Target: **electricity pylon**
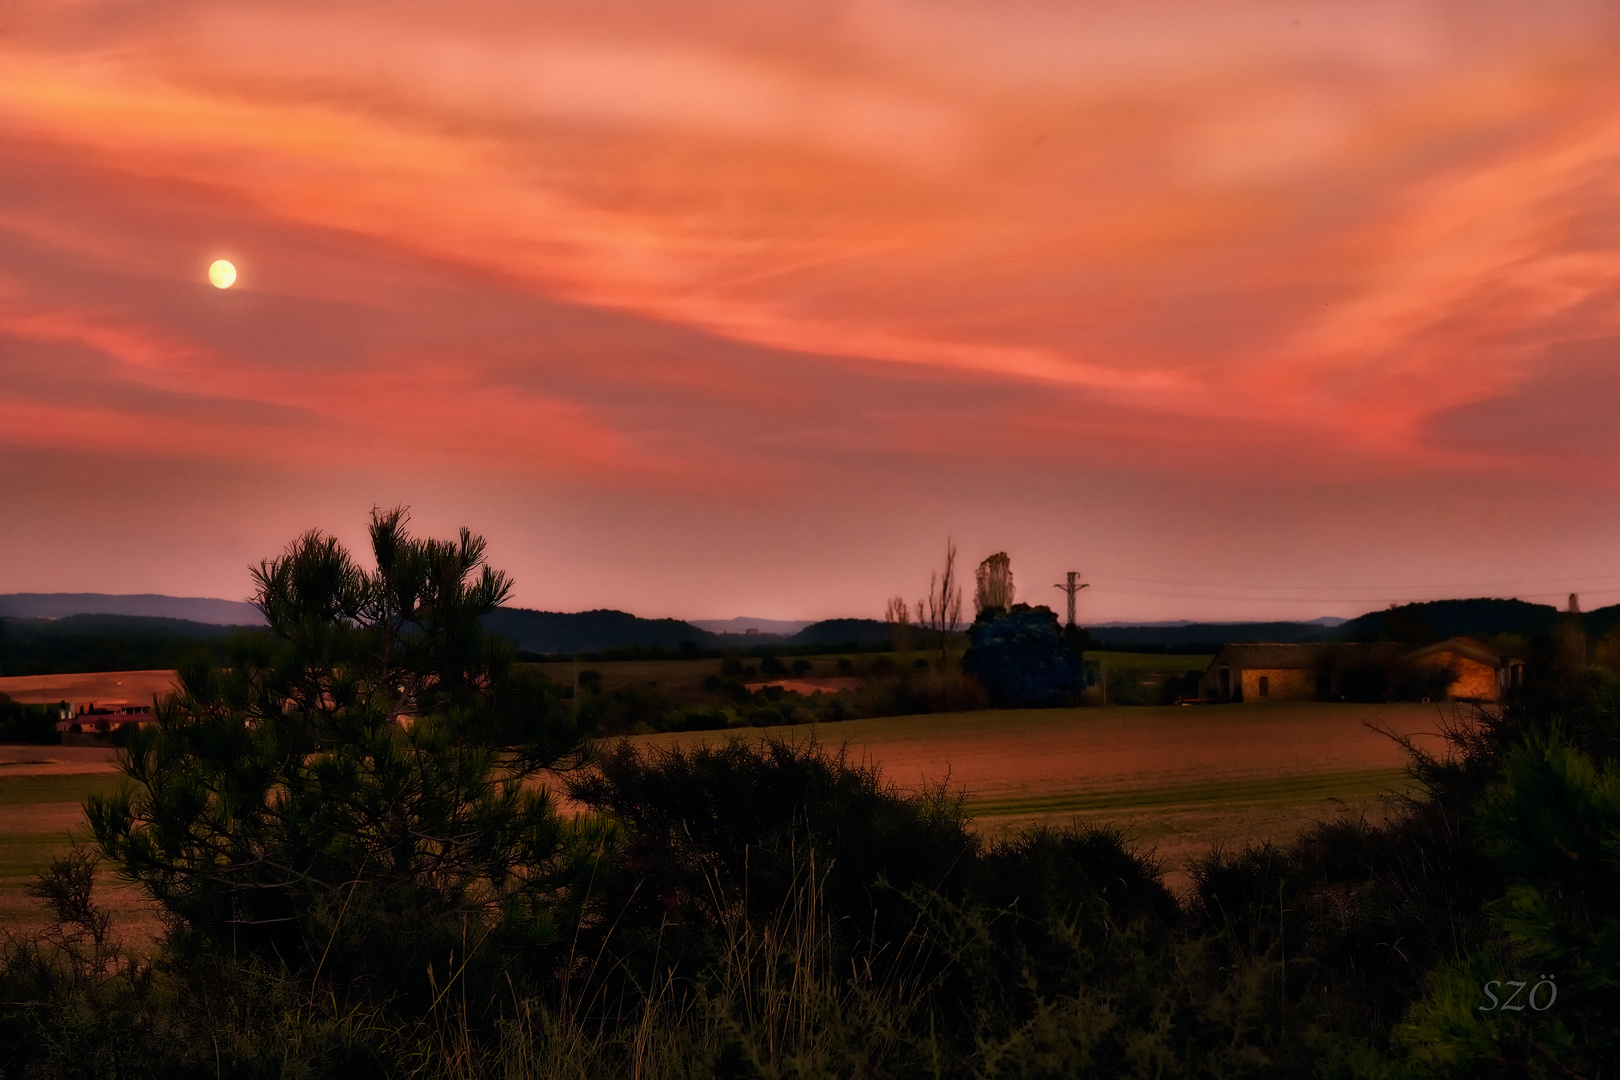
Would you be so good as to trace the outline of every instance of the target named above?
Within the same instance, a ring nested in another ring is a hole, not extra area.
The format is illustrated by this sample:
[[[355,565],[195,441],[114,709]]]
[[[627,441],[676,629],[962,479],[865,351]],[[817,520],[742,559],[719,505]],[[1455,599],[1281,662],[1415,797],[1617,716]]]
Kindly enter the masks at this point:
[[[1080,576],[1079,572],[1069,571],[1067,575],[1067,583],[1053,585],[1067,594],[1067,625],[1071,627],[1075,626],[1075,596],[1078,590],[1088,587],[1089,583],[1080,583],[1078,580]]]

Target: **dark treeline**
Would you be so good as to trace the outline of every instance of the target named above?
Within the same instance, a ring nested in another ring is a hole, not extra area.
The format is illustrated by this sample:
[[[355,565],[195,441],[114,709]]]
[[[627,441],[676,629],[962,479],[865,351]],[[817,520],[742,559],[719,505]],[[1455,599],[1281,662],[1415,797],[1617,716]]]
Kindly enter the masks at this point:
[[[54,726],[58,716],[54,707],[47,704],[17,702],[4,693],[0,693],[0,743],[23,744],[55,743],[60,740]]]
[[[661,686],[655,681],[608,686],[601,670],[582,666],[577,673],[577,686],[560,686],[560,694],[574,703],[599,735],[754,728],[835,722],[852,719],[985,708],[990,703],[980,684],[949,665],[943,672],[928,659],[916,657],[904,665],[886,651],[874,655],[858,646],[833,659],[818,655],[815,662],[782,650],[720,654],[717,668],[698,683],[674,688]],[[850,679],[856,686],[835,691],[814,689],[807,695],[769,681],[829,677]],[[611,653],[604,658],[647,659],[645,653]]]
[[[1515,599],[1478,599],[1433,601],[1401,605],[1365,614],[1338,626],[1327,640],[1362,641],[1386,640],[1426,643],[1456,636],[1499,636],[1538,637],[1550,634],[1566,612],[1550,605],[1531,603]],[[1613,605],[1579,615],[1584,632],[1593,637],[1602,637],[1620,618],[1620,605]]]
[[[503,607],[484,616],[485,627],[512,642],[529,659],[617,660],[739,656],[801,656],[829,652],[877,652],[889,648],[889,628],[877,620],[837,619],[815,623],[792,635],[715,634],[675,619],[643,619],[623,612],[604,610],[576,613],[553,613]],[[57,618],[0,618],[0,676],[178,668],[187,656],[200,647],[223,657],[226,642],[234,633],[259,631],[260,627],[229,626],[182,619],[132,615],[76,614]]]
[[[760,659],[820,656],[832,653],[853,655],[889,652],[892,646],[887,640],[872,642],[854,640],[804,644],[743,644],[748,639],[737,639],[733,642],[721,646],[701,647],[687,640],[672,649],[656,646],[651,647],[636,645],[574,653],[545,654],[519,649],[516,655],[524,662],[557,662],[575,660],[584,662],[748,658]]]
[[[112,615],[76,615],[55,619],[0,618],[0,676],[36,675],[177,668],[190,655],[201,651],[217,658],[224,656],[226,643],[233,634],[259,632],[250,628],[224,626],[178,619]]]
[[[1095,648],[1114,651],[1164,652],[1182,654],[1212,653],[1228,642],[1250,642],[1289,643],[1321,640],[1333,631],[1316,623],[1263,622],[1259,623],[1191,624],[1183,626],[1114,626],[1094,628],[1090,631]]]

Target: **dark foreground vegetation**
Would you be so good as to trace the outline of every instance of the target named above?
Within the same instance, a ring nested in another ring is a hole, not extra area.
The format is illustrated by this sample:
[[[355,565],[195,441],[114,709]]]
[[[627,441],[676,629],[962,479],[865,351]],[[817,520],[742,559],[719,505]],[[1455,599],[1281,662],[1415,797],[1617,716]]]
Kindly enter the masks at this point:
[[[415,541],[398,515],[379,515],[372,528],[377,570],[362,572],[334,542],[311,534],[257,573],[270,638],[241,641],[227,668],[199,660],[181,673],[182,689],[124,752],[124,792],[88,803],[94,844],[57,860],[35,889],[55,920],[45,933],[8,940],[0,970],[0,1070],[15,1077],[1386,1077],[1606,1077],[1620,1058],[1620,908],[1620,686],[1571,650],[1549,654],[1519,702],[1452,731],[1453,758],[1412,757],[1423,791],[1382,826],[1354,820],[1316,826],[1293,845],[1210,854],[1185,898],[1166,890],[1150,857],[1107,829],[1048,829],[993,843],[976,837],[951,792],[900,793],[871,768],[808,741],[638,752],[625,744],[592,750],[579,713],[477,626],[508,585],[483,565],[479,540]],[[158,902],[165,932],[151,947],[127,951],[112,940],[91,884],[101,859]],[[588,813],[566,819],[534,781],[546,775]]]

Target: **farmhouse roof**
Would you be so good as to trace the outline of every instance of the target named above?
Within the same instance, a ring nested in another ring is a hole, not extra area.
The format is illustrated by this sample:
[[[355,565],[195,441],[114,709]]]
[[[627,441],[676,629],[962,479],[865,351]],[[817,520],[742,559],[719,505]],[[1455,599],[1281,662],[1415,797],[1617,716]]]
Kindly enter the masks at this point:
[[[1442,653],[1448,653],[1494,667],[1500,667],[1510,659],[1507,652],[1496,647],[1469,637],[1454,637],[1443,641],[1417,649],[1407,654],[1407,659],[1420,659]]]

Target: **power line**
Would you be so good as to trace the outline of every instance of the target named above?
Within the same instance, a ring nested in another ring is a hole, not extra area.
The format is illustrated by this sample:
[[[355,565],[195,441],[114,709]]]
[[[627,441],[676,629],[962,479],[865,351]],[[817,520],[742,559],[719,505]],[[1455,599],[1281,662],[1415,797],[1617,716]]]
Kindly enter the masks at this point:
[[[1455,589],[1517,586],[1555,583],[1566,587],[1573,583],[1620,579],[1620,574],[1512,581],[1411,585],[1357,585],[1341,583],[1317,586],[1225,584],[1221,583],[1174,581],[1093,575],[1110,591],[1134,595],[1191,596],[1179,589],[1206,590],[1197,596],[1206,599],[1252,599],[1256,600],[1342,602],[1370,602],[1387,598],[1399,598],[1402,593],[1418,594],[1410,599],[1435,599],[1437,593]],[[1174,587],[1179,590],[1173,593],[1108,584],[1116,582]],[[1515,588],[1515,594],[1521,596],[1562,596],[1565,589],[1532,592]],[[1240,590],[1261,590],[1272,595],[1240,596]],[[1620,592],[1620,580],[1614,586],[1586,591]],[[1362,591],[1363,595],[1336,595],[1336,593]],[[1050,582],[1060,589],[1064,588],[1064,582]]]
[[[1382,601],[1422,602],[1446,599],[1473,599],[1466,597],[1438,597],[1430,594],[1402,597],[1390,593],[1353,596],[1314,595],[1254,596],[1249,597],[1196,592],[1108,587],[1106,591],[1117,594],[1183,599],[1285,603],[1376,603]],[[1516,592],[1515,598],[1564,598],[1568,593],[1562,590],[1542,592]],[[1620,595],[1620,587],[1584,590],[1587,595]]]
[[[1499,582],[1454,583],[1443,585],[1348,585],[1343,583],[1320,586],[1273,586],[1229,585],[1204,582],[1183,582],[1093,575],[1107,592],[1134,595],[1221,600],[1244,600],[1287,602],[1343,602],[1368,603],[1383,600],[1431,600],[1448,598],[1435,594],[1454,589],[1557,583],[1567,588],[1541,591],[1513,590],[1516,597],[1565,597],[1570,583],[1620,579],[1618,574]],[[1108,582],[1124,582],[1177,587],[1174,592],[1115,585]],[[1246,597],[1229,592],[1237,589],[1263,589],[1272,594]],[[1620,580],[1615,585],[1583,591],[1600,594],[1620,593]],[[1067,588],[1065,579],[1045,582],[1061,590]],[[1353,590],[1366,590],[1365,595],[1339,595]],[[1417,594],[1402,598],[1401,593]],[[1202,590],[1190,593],[1184,589]]]
[[[1334,585],[1327,588],[1364,590],[1378,592],[1493,587],[1615,580],[1620,579],[1620,573],[1600,575],[1535,579],[1518,579],[1484,582],[1461,582],[1420,584]],[[1094,574],[1094,579],[1101,581],[1116,581],[1144,584],[1206,588],[1270,590],[1288,590],[1297,591],[1317,587],[1264,584],[1202,582],[1150,579]]]

